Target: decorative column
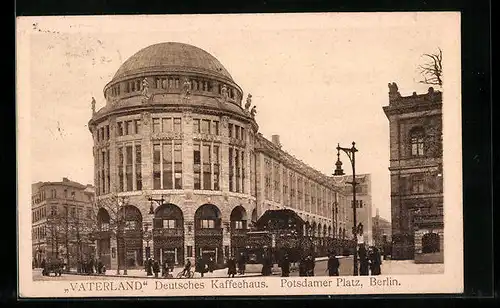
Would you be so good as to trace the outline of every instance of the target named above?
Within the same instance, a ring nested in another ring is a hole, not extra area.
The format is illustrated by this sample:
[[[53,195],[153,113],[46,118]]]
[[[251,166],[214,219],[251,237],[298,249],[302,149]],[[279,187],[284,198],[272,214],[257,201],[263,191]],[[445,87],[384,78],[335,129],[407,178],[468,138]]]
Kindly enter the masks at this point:
[[[220,185],[222,192],[229,192],[229,141],[228,132],[229,116],[222,116],[220,120],[221,125],[221,129],[220,134],[222,142],[220,150],[221,151],[220,174]]]
[[[141,132],[142,136],[141,147],[141,156],[142,168],[141,172],[142,176],[142,190],[153,190],[153,144],[151,138],[152,127],[151,126],[151,114],[148,112],[143,112],[141,120]]]

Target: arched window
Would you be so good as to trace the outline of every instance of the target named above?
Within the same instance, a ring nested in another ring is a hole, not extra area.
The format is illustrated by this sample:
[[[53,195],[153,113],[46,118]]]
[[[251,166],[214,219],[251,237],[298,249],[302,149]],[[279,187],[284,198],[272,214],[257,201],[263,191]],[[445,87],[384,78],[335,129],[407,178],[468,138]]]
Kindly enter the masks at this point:
[[[221,226],[221,213],[219,209],[215,205],[209,204],[205,204],[200,206],[195,213],[195,223],[196,221],[195,229],[219,229]]]
[[[410,133],[411,156],[424,156],[424,142],[425,132],[423,128],[421,127],[416,127],[411,130]]]
[[[247,217],[246,210],[241,206],[236,206],[232,211],[230,217],[231,225],[231,229],[247,229]]]

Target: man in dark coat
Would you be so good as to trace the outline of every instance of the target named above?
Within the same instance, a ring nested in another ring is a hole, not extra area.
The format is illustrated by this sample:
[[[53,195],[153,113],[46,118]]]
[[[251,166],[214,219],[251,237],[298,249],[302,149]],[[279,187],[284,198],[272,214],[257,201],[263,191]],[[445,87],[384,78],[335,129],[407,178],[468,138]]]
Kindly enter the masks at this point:
[[[238,271],[240,275],[244,275],[245,274],[246,266],[246,261],[245,257],[243,253],[241,253],[238,259],[237,266],[238,264]]]
[[[359,258],[359,274],[360,276],[364,276],[369,275],[369,262],[366,249],[362,244],[359,248],[358,252]]]
[[[285,254],[281,263],[281,267],[282,275],[280,276],[285,277],[289,277],[290,271],[290,262],[287,254]]]
[[[263,263],[261,273],[263,276],[267,276],[271,275],[272,271],[272,264],[271,260],[269,256],[265,255],[263,259]]]
[[[201,277],[204,277],[204,273],[206,272],[206,266],[204,261],[202,257],[200,257],[202,256],[198,257],[195,263],[195,271],[199,273],[200,273]]]
[[[381,256],[379,251],[378,248],[374,247],[370,255],[370,265],[371,275],[380,275],[381,273]]]
[[[306,259],[306,266],[307,276],[314,276],[315,262],[314,258],[312,255],[308,255]]]
[[[335,253],[332,252],[329,257],[328,262],[328,268],[329,276],[339,276],[339,268],[340,264],[338,259],[335,254]]]
[[[158,278],[158,274],[160,271],[160,266],[158,261],[156,260],[154,260],[153,263],[153,270],[155,278]]]
[[[151,257],[147,260],[146,270],[147,272],[147,276],[151,276],[153,275],[152,271],[153,267],[153,261]]]
[[[48,275],[47,274],[46,262],[45,257],[44,260],[43,258],[41,262],[42,274],[44,276]]]
[[[89,274],[93,274],[94,272],[94,259],[91,257],[89,261]]]
[[[162,263],[162,277],[166,277],[168,273],[167,262],[166,258],[165,258]]]
[[[234,257],[230,257],[227,262],[228,272],[228,277],[233,278],[235,278],[234,277],[236,273],[236,259],[235,261]]]
[[[307,262],[306,257],[302,257],[299,263],[299,276],[307,276]]]

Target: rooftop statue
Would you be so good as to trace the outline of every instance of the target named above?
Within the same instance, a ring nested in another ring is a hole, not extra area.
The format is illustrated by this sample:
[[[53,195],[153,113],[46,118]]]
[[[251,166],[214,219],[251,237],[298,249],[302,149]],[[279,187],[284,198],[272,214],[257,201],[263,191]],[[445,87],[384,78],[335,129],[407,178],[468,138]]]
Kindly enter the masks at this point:
[[[254,105],[251,110],[250,112],[252,117],[254,118],[257,111],[256,108],[256,106]]]
[[[224,84],[223,86],[222,84],[221,93],[223,100],[227,100],[228,96],[228,90],[226,85]]]
[[[92,113],[93,114],[97,113],[96,112],[96,102],[94,97],[92,97],[91,105]]]
[[[389,98],[392,99],[398,98],[401,97],[400,93],[399,93],[397,84],[394,82],[388,84],[389,90]]]
[[[142,82],[142,95],[148,100],[150,99],[152,95],[151,94],[149,91],[149,83],[147,79],[148,78],[144,78]]]
[[[250,108],[252,99],[252,95],[250,94],[248,94],[246,101],[245,107],[245,111],[247,111],[248,112]]]

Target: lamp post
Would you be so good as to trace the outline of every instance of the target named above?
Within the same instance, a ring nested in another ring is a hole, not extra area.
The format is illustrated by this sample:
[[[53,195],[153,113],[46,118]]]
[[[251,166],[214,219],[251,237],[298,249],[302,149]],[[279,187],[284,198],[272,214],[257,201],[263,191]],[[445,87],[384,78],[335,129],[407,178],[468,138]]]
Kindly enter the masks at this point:
[[[155,209],[154,204],[155,202],[157,204],[157,208],[165,204],[166,200],[162,194],[160,199],[156,199],[149,196],[150,197],[146,197],[147,199],[150,203],[150,209],[149,214],[154,218],[155,213]],[[154,238],[154,225],[153,223],[152,233],[147,241],[147,246],[149,250],[149,241],[150,240]],[[147,231],[147,225],[146,227],[146,233]]]
[[[122,232],[121,236],[123,241],[124,251],[124,268],[123,273],[124,275],[128,275],[127,268],[127,243],[125,234],[126,224],[126,207],[128,204],[128,197],[119,197],[117,204],[118,208],[117,215],[118,216],[117,233],[118,239],[120,231]],[[119,275],[120,270],[118,265],[118,267],[117,271]],[[119,259],[119,252],[118,254],[118,261]],[[119,251],[119,246],[118,249]]]
[[[347,183],[352,185],[353,197],[352,207],[353,209],[353,233],[354,241],[353,270],[353,275],[356,276],[358,275],[358,271],[357,242],[357,228],[356,230],[357,222],[356,195],[356,185],[355,160],[355,153],[358,151],[355,146],[355,142],[352,142],[352,147],[348,148],[340,147],[339,143],[336,149],[337,149],[337,157],[336,168],[334,172],[334,176],[344,176],[344,172],[342,168],[342,163],[340,160],[340,151],[342,150],[349,158],[351,165],[353,173],[352,177],[352,181]]]

